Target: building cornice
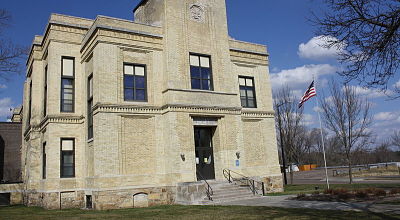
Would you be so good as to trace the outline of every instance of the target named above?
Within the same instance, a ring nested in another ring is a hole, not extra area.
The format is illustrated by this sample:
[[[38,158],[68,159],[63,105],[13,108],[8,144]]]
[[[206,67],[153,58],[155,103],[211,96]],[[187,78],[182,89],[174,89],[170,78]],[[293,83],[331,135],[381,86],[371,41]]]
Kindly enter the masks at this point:
[[[42,130],[49,124],[51,123],[68,124],[81,124],[85,121],[84,120],[85,117],[81,115],[82,116],[63,115],[47,115],[40,123],[38,127]]]
[[[161,115],[170,112],[186,112],[191,114],[202,115],[224,115],[226,114],[241,115],[248,118],[269,118],[274,117],[274,111],[252,111],[241,108],[243,107],[230,106],[232,107],[220,106],[192,105],[184,104],[167,104],[159,107],[155,106],[131,105],[122,105],[102,103],[97,103],[93,108],[94,115],[98,113],[109,113],[132,114],[154,115],[158,114]]]

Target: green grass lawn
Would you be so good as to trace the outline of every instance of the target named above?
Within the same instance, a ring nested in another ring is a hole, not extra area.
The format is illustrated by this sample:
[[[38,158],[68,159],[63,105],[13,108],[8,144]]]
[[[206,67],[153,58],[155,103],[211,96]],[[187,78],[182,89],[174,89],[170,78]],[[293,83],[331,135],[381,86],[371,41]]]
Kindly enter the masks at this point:
[[[181,206],[175,205],[173,206],[160,206],[148,208],[136,209],[127,209],[104,211],[91,211],[75,209],[65,210],[45,210],[41,208],[20,206],[4,207],[0,207],[0,219],[5,219],[9,220],[16,219],[27,219],[31,220],[42,219],[130,219],[164,219],[179,220],[183,219],[196,220],[202,220],[207,219],[214,220],[238,219],[242,220],[263,219],[293,219],[297,220],[306,219],[400,219],[398,216],[383,214],[360,212],[329,211],[323,210],[301,209],[287,209],[281,208],[259,207],[229,206]]]
[[[287,185],[284,187],[285,191],[281,193],[274,193],[266,194],[270,196],[285,195],[295,195],[303,193],[305,194],[309,194],[315,192],[315,187],[319,187],[318,191],[322,192],[326,189],[326,185],[324,184],[304,184],[300,185]],[[343,188],[351,190],[352,189],[377,188],[384,189],[389,190],[393,188],[400,188],[400,184],[331,184],[330,187],[332,189]]]

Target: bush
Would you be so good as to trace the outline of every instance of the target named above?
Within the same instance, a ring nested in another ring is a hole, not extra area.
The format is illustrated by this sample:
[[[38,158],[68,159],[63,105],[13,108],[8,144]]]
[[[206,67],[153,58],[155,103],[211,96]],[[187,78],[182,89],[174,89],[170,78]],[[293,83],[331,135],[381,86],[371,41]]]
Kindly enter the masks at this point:
[[[321,193],[319,191],[315,191],[311,194],[314,195],[319,195]]]
[[[356,190],[355,192],[355,196],[358,198],[367,198],[368,197],[368,193],[366,191],[368,190]]]
[[[297,199],[302,199],[306,197],[307,196],[303,193],[301,193],[297,195]]]
[[[333,191],[333,195],[338,195],[349,194],[349,190],[341,188],[342,189],[334,189]]]
[[[325,189],[324,192],[324,194],[328,194],[332,195],[333,193],[333,189]]]
[[[400,188],[393,188],[395,189],[391,189],[389,193],[392,195],[399,194],[400,194]]]
[[[374,193],[376,189],[377,188],[369,188],[365,189],[365,192],[368,194],[374,194]]]
[[[386,194],[387,194],[385,190],[380,189],[376,189],[374,193],[375,196],[386,196]]]

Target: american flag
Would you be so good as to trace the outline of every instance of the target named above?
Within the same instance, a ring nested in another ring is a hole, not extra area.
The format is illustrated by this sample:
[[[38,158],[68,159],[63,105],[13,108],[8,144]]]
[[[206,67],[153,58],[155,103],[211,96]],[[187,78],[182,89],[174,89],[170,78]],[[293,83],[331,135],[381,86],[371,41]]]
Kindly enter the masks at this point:
[[[316,96],[316,91],[314,85],[314,81],[312,81],[312,82],[306,91],[301,99],[300,103],[299,101],[299,106],[297,107],[301,108],[305,102],[311,98],[311,97]]]

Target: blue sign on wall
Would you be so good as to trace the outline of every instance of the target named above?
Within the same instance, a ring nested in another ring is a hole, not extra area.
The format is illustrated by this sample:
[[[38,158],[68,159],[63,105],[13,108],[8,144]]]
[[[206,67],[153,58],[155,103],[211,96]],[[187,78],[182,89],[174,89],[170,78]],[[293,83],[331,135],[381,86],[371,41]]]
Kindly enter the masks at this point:
[[[236,160],[236,165],[237,167],[240,166],[240,161],[238,160]]]

